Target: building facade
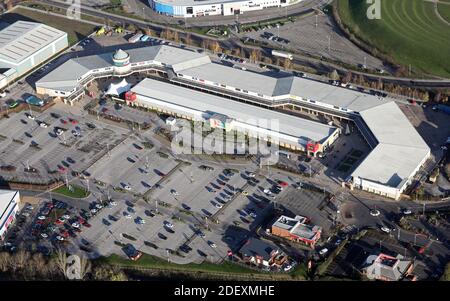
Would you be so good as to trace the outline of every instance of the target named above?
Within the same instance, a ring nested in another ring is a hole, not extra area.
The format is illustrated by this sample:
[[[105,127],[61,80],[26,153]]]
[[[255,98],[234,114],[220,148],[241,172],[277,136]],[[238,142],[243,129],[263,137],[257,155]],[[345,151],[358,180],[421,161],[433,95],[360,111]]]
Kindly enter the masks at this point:
[[[274,266],[279,267],[283,265],[288,260],[288,256],[271,243],[252,237],[245,242],[238,252],[239,257],[244,261],[260,267],[264,267],[269,268]]]
[[[297,242],[301,242],[313,248],[314,248],[315,244],[319,241],[321,236],[322,228],[318,226],[308,224],[308,220],[306,217],[298,216],[292,218],[282,215],[273,223],[270,230],[272,234],[289,240]]]
[[[369,256],[366,261],[366,265],[363,269],[363,273],[365,274],[367,278],[371,280],[388,281],[398,281],[403,280],[416,281],[417,277],[413,273],[414,268],[414,264],[413,260],[408,259],[403,256],[399,254],[395,257],[386,254],[380,253],[378,256],[374,255]]]
[[[272,7],[286,7],[301,1],[302,0],[220,0],[149,0],[149,6],[158,13],[175,17],[184,17],[184,18],[219,15],[223,15],[225,16],[242,14],[246,12],[260,10]]]
[[[15,219],[16,215],[19,210],[20,195],[18,191],[4,190],[0,190],[0,240],[3,240],[5,237],[8,229],[12,223]]]

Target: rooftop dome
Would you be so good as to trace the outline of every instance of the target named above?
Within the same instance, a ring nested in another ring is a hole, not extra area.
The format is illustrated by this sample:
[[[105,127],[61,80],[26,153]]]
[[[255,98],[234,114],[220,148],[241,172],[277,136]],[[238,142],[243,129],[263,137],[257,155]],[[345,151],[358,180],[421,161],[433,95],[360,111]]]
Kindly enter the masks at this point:
[[[119,49],[114,53],[113,58],[115,60],[123,60],[128,58],[129,56],[129,54],[121,49]]]

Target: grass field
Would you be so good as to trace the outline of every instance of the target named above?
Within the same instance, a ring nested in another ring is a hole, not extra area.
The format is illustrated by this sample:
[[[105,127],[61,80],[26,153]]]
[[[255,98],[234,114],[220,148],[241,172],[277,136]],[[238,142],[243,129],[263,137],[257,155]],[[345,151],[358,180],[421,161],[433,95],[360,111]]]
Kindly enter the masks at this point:
[[[303,264],[298,265],[292,272],[287,275],[285,274],[269,274],[260,272],[229,262],[225,262],[221,264],[214,264],[205,262],[201,264],[195,264],[193,263],[180,265],[168,262],[164,259],[159,258],[148,254],[144,254],[138,261],[132,261],[121,257],[117,255],[111,255],[111,256],[98,259],[99,262],[122,266],[151,268],[178,271],[185,271],[201,273],[229,273],[246,275],[250,278],[252,274],[258,277],[264,277],[265,274],[268,280],[280,278],[280,280],[292,279],[303,280],[306,278],[306,270]]]
[[[433,3],[422,0],[397,0],[381,1],[381,19],[369,20],[366,15],[368,5],[365,0],[337,0],[338,10],[342,21],[358,38],[375,47],[382,52],[390,56],[399,63],[405,66],[412,65],[414,72],[432,74],[443,77],[450,77],[450,61],[448,57],[450,50],[450,27],[439,19],[436,15]],[[443,14],[448,16],[447,8]]]
[[[450,0],[447,0],[447,2],[445,2],[441,0],[438,4],[438,10],[440,15],[448,22],[450,22]]]
[[[65,31],[68,35],[69,44],[71,45],[87,36],[95,30],[96,26],[89,24],[72,20],[67,19],[63,17],[59,17],[41,12],[33,11],[22,8],[19,7],[8,13],[1,16],[1,21],[11,24],[19,20],[44,23],[60,30]]]

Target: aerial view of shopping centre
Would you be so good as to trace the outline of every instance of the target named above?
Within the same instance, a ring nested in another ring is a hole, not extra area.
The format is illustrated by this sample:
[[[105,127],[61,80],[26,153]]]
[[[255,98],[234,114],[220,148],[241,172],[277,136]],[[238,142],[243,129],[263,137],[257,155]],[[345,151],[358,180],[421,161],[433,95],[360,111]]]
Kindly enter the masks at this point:
[[[147,280],[283,281],[338,280],[367,281],[427,281],[450,280],[450,83],[450,5],[449,1],[395,0],[385,1],[343,0],[83,0],[77,5],[56,0],[6,1],[0,4],[0,280],[83,280],[124,281]],[[188,289],[183,294],[196,294]]]

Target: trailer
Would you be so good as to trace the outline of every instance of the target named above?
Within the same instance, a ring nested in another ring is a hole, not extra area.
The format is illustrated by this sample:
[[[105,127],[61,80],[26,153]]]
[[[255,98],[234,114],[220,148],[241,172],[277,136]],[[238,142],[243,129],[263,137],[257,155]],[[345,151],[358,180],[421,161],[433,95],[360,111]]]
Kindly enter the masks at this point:
[[[289,60],[293,60],[293,55],[289,53],[285,52],[278,51],[276,50],[272,50],[272,52],[271,52],[273,56],[281,57],[284,58],[288,58]]]
[[[140,41],[145,42],[149,40],[151,38],[147,35],[143,35],[140,39]]]
[[[143,35],[144,34],[137,34],[133,35],[130,39],[129,37],[128,42],[132,43],[136,43],[136,42],[140,41],[140,40]]]

